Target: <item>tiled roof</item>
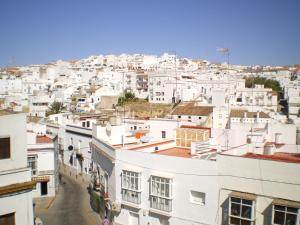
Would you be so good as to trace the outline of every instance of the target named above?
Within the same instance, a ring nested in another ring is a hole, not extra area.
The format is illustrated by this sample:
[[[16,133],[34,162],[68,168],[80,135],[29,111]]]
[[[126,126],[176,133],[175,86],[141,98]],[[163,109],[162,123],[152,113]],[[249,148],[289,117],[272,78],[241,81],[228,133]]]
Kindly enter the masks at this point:
[[[189,149],[181,148],[173,147],[175,148],[172,148],[164,150],[154,152],[154,154],[166,155],[169,156],[180,157],[187,158],[191,158],[190,150]]]
[[[267,155],[251,153],[247,153],[242,156],[248,158],[260,159],[267,160],[271,160],[285,162],[296,163],[300,163],[300,154],[296,154],[288,153],[277,152],[272,155]]]
[[[230,115],[230,117],[234,117],[243,118],[245,117],[245,112],[246,114],[246,118],[256,118],[257,116],[257,112],[249,112],[246,110],[231,110]],[[259,118],[270,118],[267,114],[263,112],[259,112]]]
[[[192,103],[189,103],[189,104],[182,106],[178,106],[172,113],[172,115],[190,115],[205,116],[209,116],[213,111],[213,107],[211,106],[196,106]]]
[[[144,148],[153,147],[155,147],[161,145],[168,144],[174,142],[174,140],[167,140],[165,141],[154,142],[152,144],[151,142],[149,143],[137,145],[131,148],[128,148],[128,150],[140,150]]]
[[[51,138],[50,138],[45,135],[43,136],[37,136],[36,138],[36,142],[37,144],[52,143],[53,142]]]

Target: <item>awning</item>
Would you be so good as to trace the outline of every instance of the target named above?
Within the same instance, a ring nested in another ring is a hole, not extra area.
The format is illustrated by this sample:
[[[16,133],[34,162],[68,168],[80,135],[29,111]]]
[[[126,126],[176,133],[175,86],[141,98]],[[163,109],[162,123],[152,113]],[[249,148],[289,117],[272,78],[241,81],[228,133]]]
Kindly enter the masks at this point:
[[[289,200],[282,199],[276,198],[278,199],[274,199],[272,203],[274,205],[278,205],[291,207],[300,208],[300,202],[293,201]]]
[[[35,176],[37,177],[32,177],[32,181],[39,182],[49,182],[50,178],[49,176]]]
[[[241,192],[236,191],[232,191],[229,195],[229,197],[235,197],[243,199],[252,200],[256,200],[256,195],[251,193]]]

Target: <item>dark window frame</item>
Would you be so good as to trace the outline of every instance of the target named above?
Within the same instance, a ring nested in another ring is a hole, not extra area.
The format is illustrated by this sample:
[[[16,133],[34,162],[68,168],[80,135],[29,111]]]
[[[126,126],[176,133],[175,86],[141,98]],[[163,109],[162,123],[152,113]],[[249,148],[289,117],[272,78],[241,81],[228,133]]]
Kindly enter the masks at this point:
[[[8,136],[3,136],[5,137],[0,137],[0,160],[3,159],[7,159],[11,158],[11,144],[10,137]]]
[[[3,215],[0,215],[0,224],[11,225],[15,225],[15,212],[7,214]]]

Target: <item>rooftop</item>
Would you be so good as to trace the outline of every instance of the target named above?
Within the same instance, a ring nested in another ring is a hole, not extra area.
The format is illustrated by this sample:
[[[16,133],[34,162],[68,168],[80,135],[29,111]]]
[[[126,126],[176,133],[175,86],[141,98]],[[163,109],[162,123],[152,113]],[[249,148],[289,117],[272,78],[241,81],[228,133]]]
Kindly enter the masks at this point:
[[[257,114],[259,113],[259,118],[270,118],[266,113],[262,112],[249,112],[246,110],[241,110],[237,109],[239,110],[231,110],[230,115],[230,117],[235,117],[242,118],[246,117],[247,118],[257,118]]]
[[[190,153],[190,149],[174,147],[175,148],[171,148],[164,150],[154,152],[154,154],[164,155],[171,156],[179,157],[190,158],[192,157]]]
[[[300,163],[300,154],[298,153],[289,153],[277,152],[272,155],[259,154],[251,153],[247,152],[249,153],[244,154],[243,157],[256,159],[269,160],[285,162],[294,163]]]
[[[173,112],[172,111],[172,115],[190,115],[205,116],[209,116],[213,111],[213,107],[211,106],[198,106],[194,104],[196,103],[188,103],[184,105],[181,105],[177,106]]]
[[[52,139],[45,135],[41,136],[36,136],[36,143],[38,144],[53,143]]]
[[[5,109],[1,110],[0,111],[0,116],[8,115],[13,114],[17,114],[18,112],[13,111]]]

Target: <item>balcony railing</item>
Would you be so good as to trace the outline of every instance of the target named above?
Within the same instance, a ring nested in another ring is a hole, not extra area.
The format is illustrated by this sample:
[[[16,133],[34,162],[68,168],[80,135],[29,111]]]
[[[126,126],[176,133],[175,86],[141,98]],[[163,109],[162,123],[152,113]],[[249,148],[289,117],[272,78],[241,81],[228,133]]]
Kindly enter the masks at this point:
[[[140,204],[141,202],[141,194],[140,192],[124,189],[122,189],[122,200],[136,204]]]
[[[154,209],[161,210],[159,211],[171,212],[172,210],[172,200],[170,199],[168,199],[160,197],[154,196],[150,196],[150,207]]]

